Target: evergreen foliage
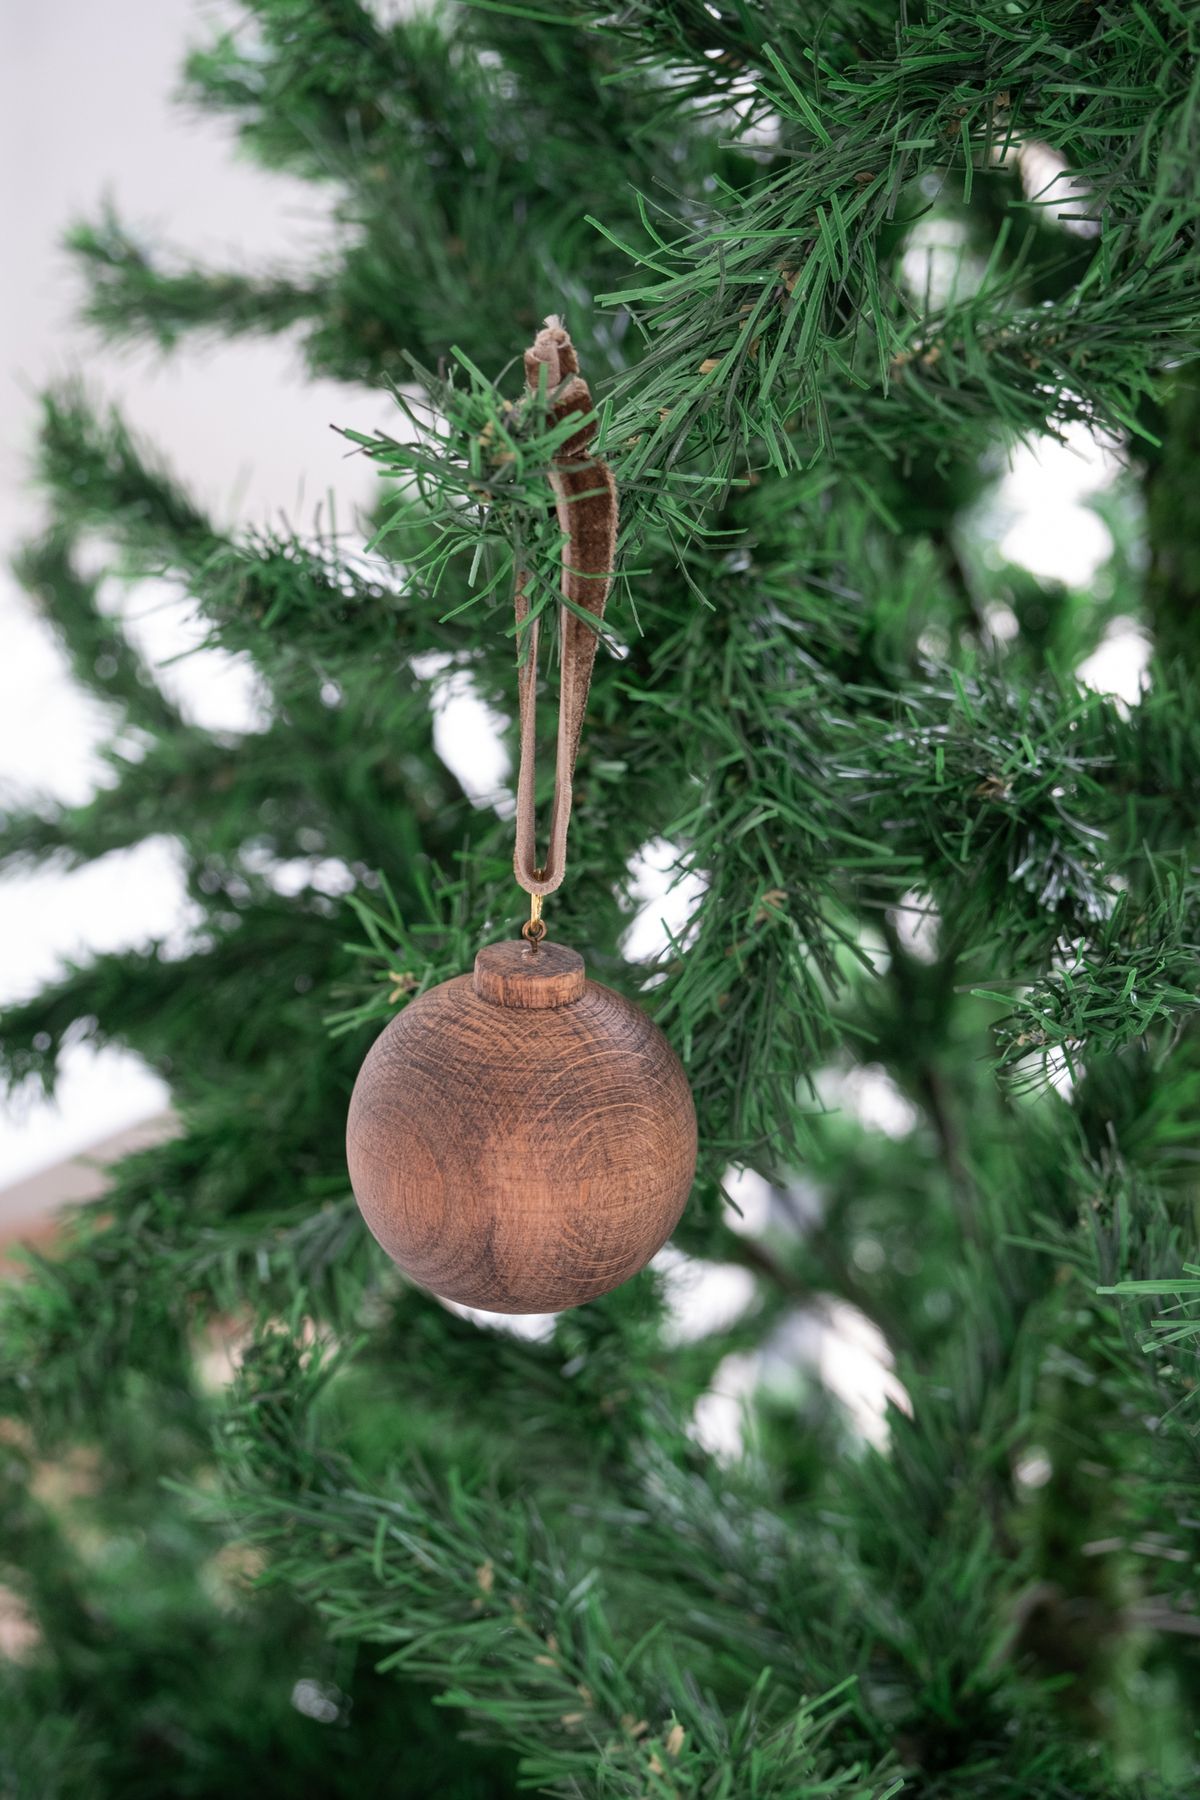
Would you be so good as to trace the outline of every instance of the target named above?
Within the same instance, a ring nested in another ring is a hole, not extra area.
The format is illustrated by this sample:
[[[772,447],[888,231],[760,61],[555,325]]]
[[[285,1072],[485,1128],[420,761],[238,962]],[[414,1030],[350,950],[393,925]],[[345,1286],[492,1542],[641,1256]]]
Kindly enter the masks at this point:
[[[4,1292],[0,1330],[1,1574],[31,1623],[29,1647],[0,1667],[0,1794],[15,1796],[511,1794],[714,1800],[1014,1800],[1195,1794],[1200,1777],[1195,1268],[1200,964],[1198,608],[1200,16],[1182,0],[924,0],[898,8],[878,0],[477,0],[391,14],[358,0],[242,0],[243,22],[189,58],[186,99],[229,119],[249,155],[329,189],[337,236],[317,269],[206,269],[105,214],[70,234],[87,279],[86,316],[111,339],[172,346],[191,334],[292,333],[313,372],[396,392],[393,436],[336,423],[380,473],[378,508],[360,527],[224,532],[99,397],[71,385],[46,394],[38,456],[48,524],[19,565],[32,600],[113,722],[105,783],[80,806],[12,795],[0,817],[0,864],[76,866],[163,834],[177,844],[198,922],[187,945],[96,955],[0,1022],[2,1080],[51,1090],[64,1046],[125,1044],[170,1082],[180,1134],[121,1162],[111,1191]],[[401,1005],[519,924],[508,809],[472,801],[433,743],[439,683],[454,670],[515,730],[514,558],[531,558],[534,606],[553,624],[559,539],[545,475],[555,428],[522,394],[520,353],[547,312],[568,320],[623,499],[620,558],[581,751],[567,883],[547,907],[552,932],[655,1014],[687,1064],[700,1118],[700,1173],[675,1249],[753,1277],[736,1317],[680,1316],[661,1271],[522,1339],[406,1287],[369,1241],[347,1192],[344,1105],[371,1035]],[[1114,552],[1087,590],[1036,579],[984,541],[978,511],[1020,439],[1099,431],[1124,464],[1102,505]],[[137,655],[93,576],[98,543],[114,576],[168,581],[195,600],[212,645],[251,659],[266,701],[264,727],[234,737],[189,724]],[[868,1443],[798,1343],[852,1307],[882,1335],[906,1395]],[[686,927],[649,963],[625,954],[638,856],[657,843],[694,896]],[[1134,619],[1152,650],[1136,704],[1095,693],[1077,672],[1117,621]],[[695,1427],[714,1383],[754,1368],[744,1453],[718,1456]],[[846,1097],[883,1081],[903,1124],[885,1133]],[[738,1219],[735,1171],[770,1193],[764,1225]],[[914,280],[914,247],[931,225],[949,246]],[[321,885],[326,858],[348,871],[348,899]],[[331,454],[316,416],[306,467]]]

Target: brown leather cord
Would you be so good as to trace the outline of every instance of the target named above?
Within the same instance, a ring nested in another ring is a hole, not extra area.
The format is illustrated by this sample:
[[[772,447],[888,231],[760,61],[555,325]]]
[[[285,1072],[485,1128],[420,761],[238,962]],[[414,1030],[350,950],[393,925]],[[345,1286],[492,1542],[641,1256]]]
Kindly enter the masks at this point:
[[[603,613],[611,583],[617,536],[618,496],[612,472],[602,459],[587,455],[597,427],[593,419],[565,440],[554,453],[549,477],[563,539],[561,593],[572,604],[560,606],[561,667],[555,786],[545,864],[537,865],[535,844],[537,619],[529,620],[528,571],[519,568],[513,587],[517,627],[525,626],[525,654],[519,668],[520,757],[517,790],[515,873],[519,885],[534,897],[549,894],[561,884],[564,873],[574,770]],[[590,414],[593,402],[569,336],[557,318],[550,317],[524,357],[526,379],[531,392],[538,392],[540,369],[545,365],[551,418],[559,423],[573,413]],[[570,608],[578,607],[596,620],[594,627]]]

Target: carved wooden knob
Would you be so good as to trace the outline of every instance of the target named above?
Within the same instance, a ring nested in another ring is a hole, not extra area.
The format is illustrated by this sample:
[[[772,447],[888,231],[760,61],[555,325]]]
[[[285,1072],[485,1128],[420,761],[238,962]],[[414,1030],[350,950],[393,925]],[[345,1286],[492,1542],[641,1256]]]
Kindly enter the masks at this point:
[[[346,1138],[350,1177],[364,1219],[383,1248],[415,1281],[445,1298],[500,1312],[555,1312],[594,1298],[617,1286],[644,1266],[670,1235],[686,1203],[696,1164],[696,1120],[682,1066],[661,1033],[635,1005],[586,977],[582,957],[562,945],[514,943],[487,946],[477,956],[474,975],[455,978],[419,996],[391,1021],[369,1051],[353,1091]]]

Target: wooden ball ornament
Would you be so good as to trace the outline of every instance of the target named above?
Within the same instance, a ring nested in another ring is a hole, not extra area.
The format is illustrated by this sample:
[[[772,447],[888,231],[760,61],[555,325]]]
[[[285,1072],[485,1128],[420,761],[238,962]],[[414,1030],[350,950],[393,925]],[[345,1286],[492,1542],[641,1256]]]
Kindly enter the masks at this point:
[[[507,941],[479,950],[473,975],[450,980],[416,998],[388,1024],[369,1052],[352,1093],[346,1146],[352,1186],[366,1223],[387,1254],[416,1282],[446,1299],[506,1313],[561,1311],[607,1293],[642,1268],[669,1237],[688,1198],[696,1161],[696,1115],[683,1068],[660,1031],[634,1004],[586,977],[582,957],[562,945]]]

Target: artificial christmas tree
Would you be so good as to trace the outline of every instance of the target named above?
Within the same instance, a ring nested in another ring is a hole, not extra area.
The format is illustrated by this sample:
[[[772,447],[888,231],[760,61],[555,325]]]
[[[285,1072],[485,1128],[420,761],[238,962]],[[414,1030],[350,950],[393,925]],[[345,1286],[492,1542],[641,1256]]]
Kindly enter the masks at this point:
[[[299,331],[312,371],[397,390],[394,437],[337,421],[382,476],[368,550],[312,532],[224,535],[113,413],[73,388],[46,396],[39,468],[53,514],[22,573],[85,682],[113,708],[112,782],[82,807],[9,806],[3,858],[80,863],[161,832],[181,842],[200,925],[186,953],[100,955],[6,1016],[0,1042],[5,1079],[50,1085],[64,1041],[127,1043],[169,1078],[182,1133],[120,1165],[111,1194],[5,1294],[0,1356],[6,1581],[27,1616],[21,1656],[1,1666],[0,1789],[21,1795],[336,1793],[950,1797],[1193,1794],[1198,1778],[1194,1365],[1198,1041],[1196,392],[1198,19],[1185,5],[653,3],[447,6],[393,20],[351,0],[261,0],[188,66],[190,96],[231,119],[254,156],[333,189],[339,248],[313,275],[210,272],[141,244],[112,216],[74,233],[98,327],[169,346],[188,332]],[[517,657],[555,617],[563,536],[551,482],[564,431],[548,387],[525,401],[519,354],[549,312],[564,315],[596,399],[595,441],[622,498],[620,539],[575,786],[570,875],[546,908],[596,978],[649,1010],[683,1060],[699,1117],[699,1168],[672,1267],[737,1266],[746,1280],[732,1316],[676,1304],[654,1270],[526,1337],[451,1311],[400,1278],[362,1230],[341,1159],[344,1109],[372,1032],[520,925],[508,809],[473,804],[433,746],[435,682],[452,667],[514,728]],[[1113,554],[1085,587],[1043,581],[996,552],[981,512],[1015,443],[1084,426],[1112,436],[1124,468],[1103,501]],[[102,608],[79,553],[85,534],[123,574],[185,583],[217,644],[252,657],[271,697],[267,725],[233,743],[183,722]],[[869,1320],[902,1383],[882,1441],[867,1443],[801,1345],[829,1318]],[[638,862],[653,844],[688,883],[689,916],[653,959],[625,955]],[[1095,693],[1077,673],[1118,620],[1134,619],[1152,656],[1133,704]],[[736,1371],[752,1376],[741,1452],[716,1454],[703,1425],[711,1393]],[[349,871],[349,902],[271,876],[320,855]],[[237,1334],[236,1376],[212,1380],[213,1332]],[[887,1132],[853,1098],[868,1082],[890,1100]],[[753,1179],[766,1211],[752,1228],[733,1203]],[[520,631],[508,612],[515,570],[527,575]]]

